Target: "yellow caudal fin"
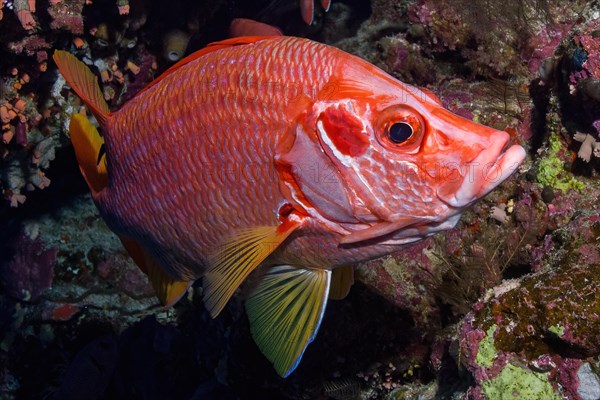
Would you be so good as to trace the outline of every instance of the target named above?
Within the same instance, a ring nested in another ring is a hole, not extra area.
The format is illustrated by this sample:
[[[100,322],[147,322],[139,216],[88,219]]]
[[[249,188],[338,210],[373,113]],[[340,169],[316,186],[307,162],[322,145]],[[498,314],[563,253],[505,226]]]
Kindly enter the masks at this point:
[[[307,346],[314,340],[322,319],[327,301],[331,275],[331,270],[302,269],[284,265],[273,267],[263,276],[245,304],[250,325],[252,335],[262,353],[272,362],[275,369],[280,376],[286,377],[293,372],[299,363]]]
[[[94,194],[98,193],[108,185],[108,176],[106,164],[106,157],[103,153],[100,157],[101,150],[103,143],[103,139],[95,128],[83,114],[72,114],[69,129],[71,139],[82,174],[88,185]]]
[[[110,111],[98,84],[97,78],[84,63],[79,60],[73,55],[65,51],[57,50],[53,53],[53,58],[63,76],[69,85],[81,98],[90,109],[102,127],[106,125],[110,115]]]
[[[193,282],[188,280],[178,280],[173,278],[166,274],[162,268],[154,258],[148,254],[142,246],[136,241],[130,238],[123,236],[119,236],[120,240],[127,251],[137,265],[148,277],[155,291],[156,296],[164,307],[168,308],[181,299]]]
[[[329,298],[333,300],[341,300],[345,298],[349,293],[350,289],[354,282],[354,268],[351,266],[341,266],[343,267],[334,268],[332,271],[331,283],[331,287],[329,293]]]
[[[254,269],[262,262],[295,230],[301,225],[301,219],[290,219],[278,226],[262,226],[240,230],[231,236],[217,251],[211,259],[209,268],[203,279],[204,303],[213,318],[220,313],[235,291]]]

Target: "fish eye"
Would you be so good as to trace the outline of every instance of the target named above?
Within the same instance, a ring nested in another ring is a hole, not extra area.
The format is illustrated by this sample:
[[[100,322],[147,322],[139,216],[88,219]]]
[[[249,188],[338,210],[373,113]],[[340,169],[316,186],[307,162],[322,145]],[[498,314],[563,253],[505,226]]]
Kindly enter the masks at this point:
[[[170,61],[177,61],[181,58],[181,54],[175,51],[171,51],[167,53],[167,59]]]
[[[413,135],[414,131],[412,127],[409,123],[405,122],[396,122],[389,127],[388,134],[389,138],[391,142],[396,144],[400,144],[406,141]]]
[[[130,49],[134,47],[135,47],[137,40],[136,38],[126,38],[122,41],[121,46],[121,47],[125,47]]]
[[[374,124],[376,138],[381,145],[389,150],[396,152],[409,153],[415,152],[419,149],[425,132],[426,126],[424,119],[416,110],[406,105],[395,105],[381,111]]]

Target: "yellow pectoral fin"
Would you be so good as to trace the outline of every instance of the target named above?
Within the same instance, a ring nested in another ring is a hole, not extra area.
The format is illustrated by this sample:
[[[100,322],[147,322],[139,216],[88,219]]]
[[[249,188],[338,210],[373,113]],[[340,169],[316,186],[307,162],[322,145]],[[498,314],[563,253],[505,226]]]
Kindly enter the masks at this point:
[[[69,127],[71,139],[82,174],[91,190],[95,193],[98,193],[108,185],[108,175],[106,167],[106,157],[103,155],[98,163],[98,158],[103,144],[103,140],[97,130],[89,121],[86,116],[79,114],[72,114]]]
[[[186,280],[178,280],[173,278],[168,275],[154,258],[149,255],[137,241],[124,236],[119,236],[121,242],[141,271],[147,275],[155,291],[156,296],[167,309],[181,299],[193,282]]]
[[[296,268],[286,265],[271,268],[262,278],[246,302],[246,308],[250,324],[252,336],[263,354],[272,362],[275,369],[279,375],[286,377],[293,372],[299,363],[307,346],[313,341],[322,320],[328,296],[331,276],[331,271],[327,270],[305,269]]]
[[[333,300],[341,300],[345,298],[349,293],[350,289],[354,282],[354,268],[351,266],[342,266],[332,270],[331,287],[329,293],[329,298]]]
[[[303,218],[292,215],[279,226],[263,226],[239,230],[224,243],[211,258],[210,266],[203,279],[204,303],[213,318],[220,313],[235,291],[254,269],[260,265],[291,233],[301,226]]]

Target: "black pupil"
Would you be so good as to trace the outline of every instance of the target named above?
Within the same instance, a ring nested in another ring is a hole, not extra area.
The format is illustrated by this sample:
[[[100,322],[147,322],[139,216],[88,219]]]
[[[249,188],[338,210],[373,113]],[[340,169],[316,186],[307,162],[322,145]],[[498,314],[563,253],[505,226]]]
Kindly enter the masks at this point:
[[[402,122],[399,122],[392,124],[389,130],[389,134],[390,140],[394,143],[398,143],[396,144],[402,143],[407,140],[411,137],[413,133],[413,129],[408,123]]]

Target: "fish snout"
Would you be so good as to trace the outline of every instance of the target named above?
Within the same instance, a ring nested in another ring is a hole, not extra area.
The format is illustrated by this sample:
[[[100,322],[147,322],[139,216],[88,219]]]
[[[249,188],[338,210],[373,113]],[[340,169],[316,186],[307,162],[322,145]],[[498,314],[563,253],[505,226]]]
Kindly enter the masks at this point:
[[[515,172],[523,161],[526,155],[524,148],[519,145],[510,145],[510,135],[503,131],[494,131],[489,137],[489,145],[485,147],[470,161],[465,161],[461,168],[461,179],[450,180],[442,184],[437,191],[438,198],[451,207],[460,209],[468,206],[478,199],[486,195]]]

